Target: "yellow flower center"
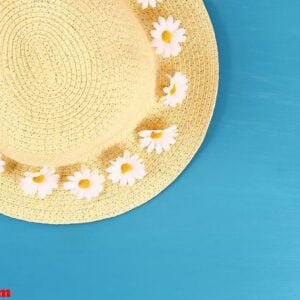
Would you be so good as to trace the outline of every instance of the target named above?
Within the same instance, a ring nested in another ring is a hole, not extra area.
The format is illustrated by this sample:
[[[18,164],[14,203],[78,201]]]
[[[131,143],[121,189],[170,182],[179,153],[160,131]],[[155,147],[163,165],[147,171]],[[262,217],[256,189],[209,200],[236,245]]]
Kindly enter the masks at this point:
[[[91,185],[91,181],[88,179],[83,179],[81,180],[80,180],[78,184],[80,188],[84,189],[88,189]]]
[[[44,175],[40,175],[32,178],[33,182],[40,184],[44,182],[46,178],[45,177]]]
[[[132,169],[132,165],[128,163],[125,163],[121,165],[121,173],[124,174],[125,174],[131,171]]]
[[[166,32],[165,30],[162,34],[162,40],[166,43],[171,43],[173,35],[172,36],[172,32],[166,30]]]
[[[174,85],[170,91],[170,93],[172,96],[176,93],[177,89],[177,88],[175,84]]]
[[[153,138],[155,140],[156,139],[160,139],[163,135],[163,131],[157,132],[155,132],[153,131],[150,136],[152,140]]]

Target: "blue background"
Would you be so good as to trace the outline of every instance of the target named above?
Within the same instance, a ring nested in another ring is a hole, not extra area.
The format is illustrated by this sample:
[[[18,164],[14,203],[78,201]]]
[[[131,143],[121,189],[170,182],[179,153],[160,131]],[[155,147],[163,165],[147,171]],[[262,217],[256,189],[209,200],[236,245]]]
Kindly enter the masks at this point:
[[[300,121],[300,54],[300,0],[206,0],[207,6],[216,30],[220,54],[221,76],[218,102],[213,121],[204,144],[199,153],[181,177],[157,198],[146,205],[118,218],[97,223],[72,226],[55,226],[32,224],[0,216],[0,287],[12,289],[14,299],[28,300],[67,299],[126,299],[139,300],[157,299],[254,300],[300,300],[300,143],[299,139]]]

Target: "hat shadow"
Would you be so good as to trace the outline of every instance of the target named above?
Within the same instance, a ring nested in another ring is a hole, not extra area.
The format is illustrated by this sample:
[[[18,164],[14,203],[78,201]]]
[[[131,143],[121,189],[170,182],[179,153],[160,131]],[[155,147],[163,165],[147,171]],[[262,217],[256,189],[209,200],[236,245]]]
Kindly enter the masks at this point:
[[[8,159],[7,157],[3,157],[3,158],[5,162],[5,172],[9,174],[13,174],[19,167],[19,165],[16,161]]]
[[[56,170],[56,172],[59,176],[60,179],[59,180],[60,182],[64,182],[67,181],[67,177],[76,172],[77,171],[81,170],[82,166],[82,164],[81,163],[77,163],[75,164],[70,164],[72,165],[58,167]]]
[[[123,156],[124,152],[125,147],[126,148],[124,144],[119,143],[112,146],[103,151],[102,152],[98,157],[98,159],[101,164],[105,169],[109,167],[111,161],[115,160],[118,157]]]
[[[165,128],[167,124],[165,120],[161,117],[157,117],[155,116],[153,117],[147,118],[145,119],[141,122],[138,125],[135,129],[135,133],[137,134],[141,131],[146,130],[158,130],[163,129]]]

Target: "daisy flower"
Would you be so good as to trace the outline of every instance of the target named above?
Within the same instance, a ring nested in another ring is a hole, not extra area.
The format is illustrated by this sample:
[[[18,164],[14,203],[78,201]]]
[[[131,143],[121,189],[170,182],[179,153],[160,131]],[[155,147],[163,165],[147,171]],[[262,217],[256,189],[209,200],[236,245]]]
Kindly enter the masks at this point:
[[[91,200],[96,197],[100,195],[104,188],[103,184],[105,180],[103,175],[99,174],[98,170],[83,169],[81,172],[75,172],[72,176],[68,176],[68,182],[64,182],[64,189],[73,193],[78,199],[82,199]]]
[[[146,174],[144,165],[142,161],[138,155],[131,155],[129,151],[125,151],[123,157],[119,157],[114,161],[111,162],[111,166],[106,170],[110,175],[107,177],[114,183],[118,183],[118,182],[122,185],[133,185],[138,179],[142,179]]]
[[[165,94],[166,95],[161,98],[161,100],[164,104],[169,106],[174,107],[178,104],[182,103],[183,101],[186,97],[188,88],[187,83],[188,81],[186,76],[180,72],[176,72],[174,76],[172,77],[169,76],[170,80],[170,84],[169,86],[164,88],[163,90]]]
[[[180,44],[186,40],[185,29],[179,28],[180,24],[180,20],[175,20],[171,15],[167,20],[162,17],[158,17],[158,22],[153,23],[155,30],[150,31],[153,38],[152,45],[156,49],[157,53],[162,55],[165,58],[172,56],[176,56],[180,53],[181,49]]]
[[[149,6],[152,6],[150,7],[155,8],[158,2],[160,2],[163,0],[137,0],[138,3],[141,4],[143,9],[145,9]]]
[[[176,141],[175,138],[177,135],[177,126],[174,125],[164,130],[146,130],[139,132],[139,136],[141,137],[140,143],[141,141],[141,147],[143,148],[147,148],[147,152],[150,153],[154,150],[159,154],[163,152],[164,151],[169,151],[171,145],[175,144]]]
[[[3,173],[4,171],[4,167],[6,163],[5,162],[2,158],[2,155],[0,155],[0,173]]]
[[[44,198],[52,193],[54,189],[58,187],[59,174],[55,174],[55,169],[53,168],[43,167],[39,172],[31,173],[32,172],[27,172],[24,174],[24,178],[21,179],[21,186],[25,194],[25,195],[29,195],[32,196],[36,195],[40,198]]]

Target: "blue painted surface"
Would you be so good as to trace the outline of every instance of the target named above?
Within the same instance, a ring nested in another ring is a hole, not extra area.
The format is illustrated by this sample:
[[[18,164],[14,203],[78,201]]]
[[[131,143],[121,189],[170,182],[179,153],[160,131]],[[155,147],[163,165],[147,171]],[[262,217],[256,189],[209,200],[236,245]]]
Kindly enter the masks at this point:
[[[219,45],[221,68],[221,81],[218,102],[213,122],[203,147],[186,171],[171,187],[150,203],[118,218],[93,224],[60,227],[25,223],[0,216],[1,245],[0,250],[0,287],[13,289],[13,299],[29,300],[72,299],[130,299],[134,300],[167,299],[244,300],[300,300],[300,143],[299,139],[300,123],[300,57],[299,53],[300,39],[300,2],[296,0],[285,1],[279,0],[206,0],[215,27]]]

